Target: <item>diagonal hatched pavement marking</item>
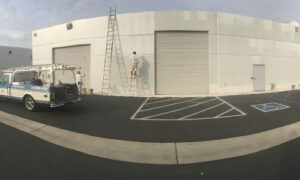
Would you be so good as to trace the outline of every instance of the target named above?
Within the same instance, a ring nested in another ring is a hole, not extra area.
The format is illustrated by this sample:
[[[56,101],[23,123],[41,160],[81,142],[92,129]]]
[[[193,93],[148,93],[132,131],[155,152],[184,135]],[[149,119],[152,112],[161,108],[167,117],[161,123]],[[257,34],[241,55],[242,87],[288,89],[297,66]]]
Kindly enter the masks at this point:
[[[133,120],[186,120],[195,120],[214,119],[228,118],[233,117],[244,116],[247,114],[219,97],[215,97],[211,99],[205,101],[199,102],[194,102],[200,99],[203,99],[203,97],[198,97],[200,98],[195,98],[188,100],[181,101],[169,104],[155,106],[150,108],[142,109],[148,104],[149,98],[145,100],[145,101],[138,109],[131,118]],[[199,105],[214,101],[215,101],[218,100],[221,102],[219,104],[208,107],[204,109],[199,109],[199,111],[187,115],[183,117],[177,118],[157,118],[157,117],[174,113],[179,111],[186,110],[193,108]],[[226,109],[225,111],[212,116],[207,117],[189,118],[187,117],[191,117],[193,116],[218,107],[223,105],[227,105],[231,109]],[[182,107],[172,110],[159,113],[155,113],[145,116],[137,117],[140,113],[149,111],[158,110],[163,108],[172,106],[180,104],[184,104],[185,103],[193,103],[193,105]],[[228,113],[233,112],[233,110],[235,114],[227,115]],[[169,101],[173,99],[166,99],[168,100],[163,100],[164,102]],[[178,99],[178,98],[174,98],[173,100],[179,100]]]

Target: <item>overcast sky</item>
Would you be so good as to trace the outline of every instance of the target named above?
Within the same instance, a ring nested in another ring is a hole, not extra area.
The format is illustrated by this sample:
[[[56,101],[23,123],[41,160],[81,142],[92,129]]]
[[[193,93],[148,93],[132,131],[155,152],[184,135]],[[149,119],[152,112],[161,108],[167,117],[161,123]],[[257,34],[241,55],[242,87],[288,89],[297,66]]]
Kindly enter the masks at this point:
[[[41,28],[63,23],[77,19],[101,16],[107,15],[110,4],[118,7],[118,13],[123,13],[158,10],[188,10],[211,11],[218,11],[232,13],[269,19],[290,20],[295,20],[300,22],[300,0],[0,0],[0,45],[27,47],[31,47],[31,31]]]

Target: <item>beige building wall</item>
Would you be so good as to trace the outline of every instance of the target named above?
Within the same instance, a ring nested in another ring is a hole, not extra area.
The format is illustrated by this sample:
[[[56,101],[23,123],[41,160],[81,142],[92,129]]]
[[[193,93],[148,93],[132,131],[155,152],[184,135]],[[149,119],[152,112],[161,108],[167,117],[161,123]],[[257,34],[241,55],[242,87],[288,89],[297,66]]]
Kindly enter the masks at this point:
[[[216,92],[249,92],[253,91],[253,81],[251,78],[253,74],[253,64],[265,64],[265,76],[266,82],[265,87],[266,91],[271,89],[271,84],[275,84],[276,89],[290,89],[293,84],[299,87],[300,77],[300,71],[297,70],[300,64],[300,32],[295,31],[295,25],[276,21],[265,20],[261,19],[230,14],[218,13],[218,34],[216,35],[219,40],[219,52],[216,53],[219,59],[219,78],[218,88],[215,88]]]
[[[300,78],[300,72],[297,68],[300,63],[300,34],[296,32],[293,24],[279,22],[223,13],[190,11],[170,11],[166,12],[149,12],[125,14],[117,15],[119,31],[119,48],[121,48],[122,56],[114,56],[112,65],[111,88],[112,95],[126,95],[128,90],[129,70],[130,58],[132,51],[137,51],[141,61],[139,69],[140,77],[139,82],[138,95],[143,96],[154,95],[155,91],[155,31],[208,31],[209,35],[209,90],[211,94],[229,92],[233,93],[248,92],[253,92],[253,64],[265,64],[266,78],[266,90],[270,89],[270,84],[275,82],[277,89],[285,89],[290,88],[292,84],[298,85]],[[102,75],[106,41],[107,21],[108,17],[99,17],[97,18],[85,19],[72,21],[73,29],[68,31],[65,24],[59,25],[34,31],[33,36],[36,32],[37,37],[33,37],[33,64],[39,64],[52,63],[52,48],[71,46],[82,44],[91,44],[91,85],[96,93],[101,91]],[[127,73],[127,81],[120,78],[120,68],[125,68]],[[125,66],[120,66],[118,62],[123,62]]]

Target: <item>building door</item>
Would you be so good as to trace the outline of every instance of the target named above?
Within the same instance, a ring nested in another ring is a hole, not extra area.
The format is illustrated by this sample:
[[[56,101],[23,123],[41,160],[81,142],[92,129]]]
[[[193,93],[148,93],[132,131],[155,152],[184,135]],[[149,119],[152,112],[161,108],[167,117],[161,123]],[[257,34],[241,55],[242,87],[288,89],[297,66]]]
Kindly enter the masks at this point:
[[[83,74],[83,87],[90,90],[90,45],[77,45],[79,46],[62,47],[53,49],[53,62],[55,63],[67,65],[71,66],[80,67],[80,69],[78,69],[81,73],[82,76]]]
[[[161,32],[156,32],[155,36],[156,44],[155,50],[156,62],[156,94],[175,95],[187,95],[208,94],[209,90],[208,71],[208,32],[197,32],[175,31],[163,31]]]
[[[253,85],[254,91],[264,91],[265,89],[265,66],[263,65],[253,65],[253,78],[252,76],[253,81]]]

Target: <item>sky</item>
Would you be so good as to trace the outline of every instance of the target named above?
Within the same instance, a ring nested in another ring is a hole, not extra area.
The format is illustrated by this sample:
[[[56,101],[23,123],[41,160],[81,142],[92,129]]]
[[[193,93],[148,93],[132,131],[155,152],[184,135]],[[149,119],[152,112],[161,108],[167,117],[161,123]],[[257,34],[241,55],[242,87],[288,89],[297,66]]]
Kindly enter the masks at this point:
[[[262,18],[269,19],[276,19],[285,21],[292,20],[300,21],[300,0],[0,0],[0,45],[24,47],[31,47],[31,32],[34,30],[47,27],[72,21],[73,20],[107,15],[110,6],[117,6],[117,13],[124,13],[148,11],[171,10],[186,10],[209,11],[215,11],[231,13]]]

